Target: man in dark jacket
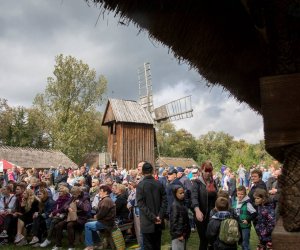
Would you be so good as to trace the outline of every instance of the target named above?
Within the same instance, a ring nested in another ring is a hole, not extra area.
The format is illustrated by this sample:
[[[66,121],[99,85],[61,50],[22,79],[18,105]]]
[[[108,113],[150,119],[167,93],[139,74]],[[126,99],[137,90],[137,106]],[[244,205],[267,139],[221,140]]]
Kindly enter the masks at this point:
[[[167,200],[165,191],[161,183],[155,180],[153,176],[153,168],[151,164],[147,162],[145,162],[142,167],[142,171],[144,178],[137,186],[136,196],[137,204],[140,210],[141,231],[143,235],[143,240],[144,250],[155,250],[160,249],[161,245],[162,225],[163,220],[164,216],[167,206]]]

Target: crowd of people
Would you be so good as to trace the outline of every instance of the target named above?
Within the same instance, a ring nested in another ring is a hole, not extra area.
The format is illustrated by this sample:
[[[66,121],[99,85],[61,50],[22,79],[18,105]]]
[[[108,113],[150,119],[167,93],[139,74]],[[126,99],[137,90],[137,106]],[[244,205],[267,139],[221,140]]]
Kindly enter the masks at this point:
[[[243,250],[250,249],[249,243],[252,224],[260,240],[256,250],[272,249],[272,242],[271,235],[279,210],[278,202],[280,193],[278,178],[282,169],[271,165],[267,168],[260,166],[252,166],[248,171],[241,163],[236,172],[223,165],[220,172],[214,172],[213,166],[210,161],[204,162],[200,167],[192,166],[185,169],[181,167],[155,168],[149,162],[141,161],[136,168],[128,170],[120,168],[114,165],[99,167],[89,167],[85,165],[77,169],[68,169],[63,166],[53,167],[45,170],[27,169],[14,166],[0,177],[0,241],[2,245],[13,244],[17,246],[30,245],[43,248],[53,245],[53,250],[61,249],[63,245],[63,238],[65,234],[69,250],[75,249],[75,237],[83,232],[86,250],[95,249],[103,244],[103,236],[112,231],[116,226],[132,222],[134,227],[126,233],[131,237],[135,237],[141,249],[150,250],[160,249],[162,232],[165,228],[169,229],[172,241],[169,246],[174,250],[185,250],[191,233],[197,231],[200,241],[199,250],[216,249],[237,249],[237,244],[241,245]]]

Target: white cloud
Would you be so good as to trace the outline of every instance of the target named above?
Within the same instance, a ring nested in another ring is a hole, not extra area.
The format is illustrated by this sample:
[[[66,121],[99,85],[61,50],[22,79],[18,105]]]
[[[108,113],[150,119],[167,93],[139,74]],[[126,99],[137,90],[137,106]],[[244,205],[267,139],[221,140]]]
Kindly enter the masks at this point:
[[[232,98],[228,97],[228,93],[223,92],[216,88],[211,89],[205,88],[200,91],[193,84],[185,82],[181,82],[173,86],[168,85],[161,91],[154,95],[155,107],[187,95],[192,95],[193,111],[193,117],[188,119],[181,120],[173,122],[177,128],[183,128],[190,132],[195,136],[198,137],[210,131],[223,131],[235,137],[236,140],[243,139],[250,143],[257,143],[263,139],[263,124],[261,116],[247,107],[247,105],[238,103],[237,101]],[[215,95],[219,98],[214,99]]]

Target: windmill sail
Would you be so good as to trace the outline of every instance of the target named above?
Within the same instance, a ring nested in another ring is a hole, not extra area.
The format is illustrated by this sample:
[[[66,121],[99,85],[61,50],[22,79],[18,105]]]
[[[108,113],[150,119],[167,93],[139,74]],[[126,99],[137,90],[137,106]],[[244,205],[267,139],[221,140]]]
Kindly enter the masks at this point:
[[[193,116],[192,113],[193,111],[191,103],[191,96],[186,96],[182,98],[170,102],[170,103],[166,104],[154,109],[153,99],[152,84],[152,80],[150,68],[150,63],[144,63],[143,66],[138,68],[139,95],[139,99],[138,103],[145,109],[149,111],[152,117],[157,123],[161,122],[170,121],[174,121],[187,118],[191,118]]]
[[[191,118],[193,115],[192,113],[193,111],[191,103],[191,97],[190,95],[173,101],[167,104],[165,104],[155,109],[154,110],[156,123],[157,122],[174,121],[187,118]]]
[[[153,103],[152,83],[151,78],[150,63],[144,63],[143,67],[138,68],[138,72],[139,92],[139,103],[142,107],[146,109],[147,109],[152,115],[154,110]]]

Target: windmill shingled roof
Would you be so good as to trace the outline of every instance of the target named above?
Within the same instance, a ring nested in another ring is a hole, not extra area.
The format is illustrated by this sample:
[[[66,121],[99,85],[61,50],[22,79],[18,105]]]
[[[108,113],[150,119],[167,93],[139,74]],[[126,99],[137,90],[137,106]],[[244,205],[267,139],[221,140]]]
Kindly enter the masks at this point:
[[[145,124],[152,124],[154,123],[153,118],[152,118],[150,113],[146,110],[139,104],[135,101],[129,100],[113,99],[109,99],[107,105],[105,113],[103,117],[103,121],[105,119],[106,113],[109,105],[111,105],[113,114],[114,114],[114,118],[116,122],[140,123]]]

